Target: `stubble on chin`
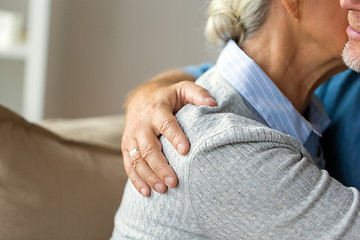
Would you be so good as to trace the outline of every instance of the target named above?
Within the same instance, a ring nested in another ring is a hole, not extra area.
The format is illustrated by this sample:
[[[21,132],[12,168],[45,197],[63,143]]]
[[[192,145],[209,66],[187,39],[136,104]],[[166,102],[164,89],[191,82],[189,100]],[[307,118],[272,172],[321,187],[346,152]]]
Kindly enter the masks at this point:
[[[344,49],[342,53],[342,57],[344,62],[346,66],[353,70],[357,72],[360,72],[360,50],[359,52],[352,46],[350,42],[347,42]]]

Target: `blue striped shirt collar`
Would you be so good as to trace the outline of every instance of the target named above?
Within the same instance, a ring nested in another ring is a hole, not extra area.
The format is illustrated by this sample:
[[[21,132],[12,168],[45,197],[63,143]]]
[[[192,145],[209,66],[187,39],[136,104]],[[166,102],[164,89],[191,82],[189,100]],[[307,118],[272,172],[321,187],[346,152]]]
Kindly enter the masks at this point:
[[[234,41],[230,40],[221,53],[217,61],[217,66],[224,77],[228,80],[231,85],[237,89],[242,96],[246,98],[249,103],[255,108],[268,124],[272,128],[295,138],[300,141],[303,146],[313,132],[320,137],[322,133],[330,123],[329,119],[320,100],[314,95],[310,102],[308,110],[308,121],[297,111],[286,97],[255,62],[242,51]]]

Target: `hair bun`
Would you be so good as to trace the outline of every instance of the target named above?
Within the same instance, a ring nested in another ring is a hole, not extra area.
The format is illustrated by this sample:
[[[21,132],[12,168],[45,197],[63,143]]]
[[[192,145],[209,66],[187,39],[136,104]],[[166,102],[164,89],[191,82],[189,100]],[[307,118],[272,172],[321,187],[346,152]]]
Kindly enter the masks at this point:
[[[270,0],[212,0],[209,5],[207,15],[208,13],[208,20],[206,26],[205,33],[210,42],[218,46],[224,46],[228,40],[232,39],[240,45],[255,31],[256,31],[263,21],[264,21],[268,5]]]

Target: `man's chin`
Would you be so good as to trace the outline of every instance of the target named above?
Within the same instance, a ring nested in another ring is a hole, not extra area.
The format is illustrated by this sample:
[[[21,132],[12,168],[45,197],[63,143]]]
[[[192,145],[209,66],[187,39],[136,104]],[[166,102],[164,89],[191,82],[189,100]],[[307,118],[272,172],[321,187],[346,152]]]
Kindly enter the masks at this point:
[[[360,72],[360,43],[359,46],[354,46],[354,45],[350,40],[346,45],[342,53],[342,57],[344,62],[346,66],[353,70],[357,72]]]

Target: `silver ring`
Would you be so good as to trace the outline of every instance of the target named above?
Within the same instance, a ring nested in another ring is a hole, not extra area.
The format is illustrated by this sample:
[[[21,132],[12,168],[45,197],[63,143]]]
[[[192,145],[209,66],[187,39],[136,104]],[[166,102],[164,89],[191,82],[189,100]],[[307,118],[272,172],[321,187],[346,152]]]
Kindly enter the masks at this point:
[[[137,152],[140,151],[138,148],[135,148],[129,152],[129,157],[131,158],[132,155]]]

